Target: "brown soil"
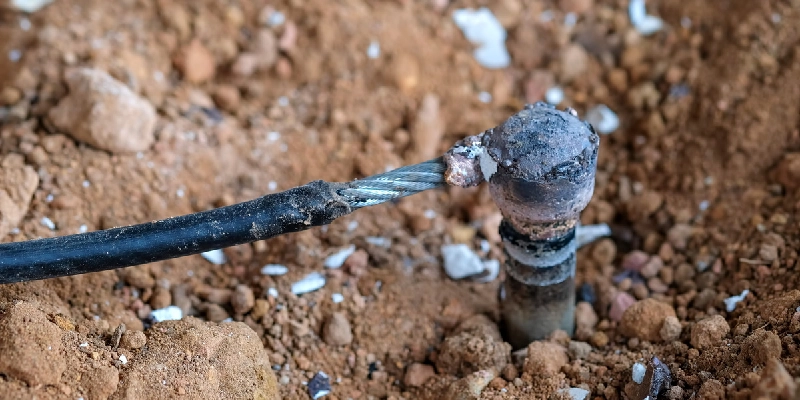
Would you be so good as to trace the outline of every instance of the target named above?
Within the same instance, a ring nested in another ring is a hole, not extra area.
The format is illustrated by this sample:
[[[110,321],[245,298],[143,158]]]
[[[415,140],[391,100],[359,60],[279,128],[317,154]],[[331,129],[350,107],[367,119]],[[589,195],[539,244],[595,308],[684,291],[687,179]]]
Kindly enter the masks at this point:
[[[657,356],[672,372],[667,398],[790,398],[800,372],[800,275],[797,271],[800,230],[794,213],[800,210],[800,79],[800,2],[792,0],[695,2],[664,0],[647,2],[650,12],[662,16],[669,28],[644,38],[630,26],[626,0],[542,1],[295,1],[58,0],[27,18],[31,29],[21,30],[20,15],[4,4],[0,10],[0,233],[9,242],[143,222],[235,203],[316,180],[345,181],[437,156],[463,137],[494,126],[557,82],[565,88],[567,102],[582,114],[600,102],[618,112],[622,127],[602,140],[595,197],[582,216],[583,223],[609,222],[623,233],[579,250],[578,281],[594,286],[597,302],[579,306],[576,338],[559,334],[513,355],[498,333],[497,284],[450,280],[442,270],[439,249],[443,243],[462,242],[477,248],[484,237],[491,243],[491,257],[502,257],[496,233],[497,212],[485,188],[424,193],[392,204],[363,209],[326,227],[224,250],[229,262],[215,267],[199,255],[115,271],[0,287],[0,397],[5,399],[208,398],[310,398],[306,384],[321,370],[331,377],[331,399],[470,398],[492,399],[549,398],[563,388],[582,387],[594,398],[642,398],[645,391],[632,381],[632,364]],[[472,48],[449,17],[453,9],[488,4],[508,29],[512,66],[503,70],[485,70],[472,58]],[[111,87],[127,85],[126,98],[140,97],[130,115],[116,113],[116,99],[75,95],[80,67],[92,68],[91,78]],[[312,271],[323,271],[324,257],[354,243],[360,250],[339,270],[328,270],[325,288],[299,297],[291,294],[290,285]],[[151,309],[175,304],[194,317],[146,326],[143,321]],[[99,126],[84,126],[85,106],[104,105]],[[287,264],[286,276],[262,276],[264,264]],[[729,313],[723,300],[747,289],[750,294]],[[277,27],[267,24],[272,9],[285,13],[286,21]],[[575,27],[563,26],[565,11],[580,11]],[[392,239],[389,249],[365,241],[369,235]],[[381,45],[377,59],[366,56],[371,42]],[[22,59],[13,63],[6,55],[20,48]],[[540,18],[545,9],[554,13],[552,22]],[[479,101],[481,91],[492,94],[489,103]],[[624,269],[639,271],[615,280]]]

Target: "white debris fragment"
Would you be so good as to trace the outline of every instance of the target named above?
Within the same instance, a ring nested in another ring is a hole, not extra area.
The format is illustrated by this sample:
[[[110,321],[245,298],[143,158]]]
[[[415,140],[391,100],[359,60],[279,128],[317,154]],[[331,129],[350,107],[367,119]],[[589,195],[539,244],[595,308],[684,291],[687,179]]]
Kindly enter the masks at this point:
[[[598,105],[587,112],[586,119],[590,124],[592,124],[597,131],[602,134],[609,134],[615,131],[619,127],[620,123],[619,116],[605,105]]]
[[[380,55],[381,50],[379,42],[375,41],[372,41],[369,45],[367,49],[367,56],[371,59],[377,59]]]
[[[29,19],[27,18],[21,18],[19,22],[20,29],[24,30],[22,31],[27,31],[31,29],[32,25]]]
[[[55,230],[56,229],[56,225],[55,224],[51,219],[47,217],[43,217],[40,221],[41,224],[51,230]]]
[[[8,58],[10,61],[15,63],[19,61],[22,57],[22,53],[20,50],[16,49],[11,49],[8,54]]]
[[[221,265],[225,263],[227,259],[224,253],[221,249],[213,250],[201,253],[204,258],[210,262],[216,265]]]
[[[645,0],[631,0],[629,4],[629,17],[634,28],[641,34],[646,36],[654,33],[662,29],[664,25],[663,21],[658,17],[646,14]]]
[[[497,171],[497,161],[494,160],[491,155],[485,152],[481,149],[479,156],[479,165],[485,181],[489,182],[491,178]]]
[[[121,355],[120,355],[118,359],[119,359],[120,363],[124,365],[127,364],[128,361],[126,356],[123,354]]]
[[[427,219],[434,219],[437,215],[436,211],[435,211],[431,209],[428,209],[423,212],[423,216]]]
[[[585,400],[590,395],[590,391],[581,388],[574,387],[560,390],[561,393],[565,393],[569,395],[573,400]]]
[[[288,267],[278,264],[267,264],[261,268],[261,272],[263,275],[276,276],[285,275],[288,271]]]
[[[280,295],[279,294],[276,288],[272,287],[270,287],[269,289],[268,287],[267,294],[271,297],[276,298]]]
[[[563,101],[565,96],[562,87],[555,86],[547,90],[545,94],[545,98],[546,102],[550,104],[555,106],[559,104]]]
[[[458,9],[453,12],[452,17],[456,25],[460,28],[467,39],[468,40],[479,47],[474,50],[473,55],[479,63],[485,68],[494,69],[504,68],[510,65],[511,58],[505,45],[507,32],[488,7],[483,7],[477,10],[469,9]]]
[[[635,363],[632,368],[632,379],[636,384],[640,384],[643,382],[644,376],[646,372],[646,366],[640,363]]]
[[[349,222],[347,226],[347,230],[348,232],[352,232],[356,230],[358,228],[359,224],[360,223],[356,220],[353,220]]]
[[[383,237],[376,237],[372,236],[370,237],[366,237],[365,240],[366,242],[375,246],[377,246],[387,248],[391,247],[391,240],[387,238]]]
[[[273,27],[277,27],[281,25],[285,22],[285,14],[279,11],[273,11],[269,16],[268,21],[267,21],[269,25]]]
[[[325,277],[321,273],[317,272],[313,272],[291,286],[291,290],[294,295],[299,295],[312,292],[317,290],[321,288],[325,285],[326,281]]]
[[[610,228],[607,224],[595,224],[593,225],[578,225],[575,232],[577,243],[577,247],[579,248],[585,245],[592,243],[600,238],[610,236],[612,232]]]
[[[335,269],[341,267],[344,263],[347,258],[354,253],[356,249],[356,245],[352,245],[335,253],[326,258],[324,265],[327,268]]]
[[[489,92],[483,91],[478,94],[478,99],[483,103],[490,103],[492,100],[492,96]]]
[[[726,308],[726,312],[733,312],[735,309],[737,304],[742,301],[746,298],[750,291],[746,288],[740,295],[732,296],[723,300]]]
[[[178,320],[182,319],[183,315],[182,311],[179,307],[175,306],[168,306],[168,307],[151,311],[150,316],[151,319],[156,322],[159,322],[171,320]]]
[[[443,257],[445,273],[452,279],[457,280],[477,275],[484,271],[483,263],[478,256],[466,244],[451,244],[447,245],[443,245],[441,249]]]
[[[268,182],[268,190],[271,191],[275,191],[277,188],[277,182],[273,181],[269,181],[271,182]]]
[[[497,260],[487,260],[483,262],[484,274],[486,275],[478,279],[478,282],[483,283],[488,283],[494,281],[499,276],[500,268],[500,262]]]
[[[12,5],[19,10],[28,13],[32,13],[37,11],[52,2],[52,0],[13,0]]]
[[[333,293],[332,296],[332,300],[334,304],[338,304],[344,301],[344,296],[340,293]]]
[[[78,232],[81,233],[86,233],[88,230],[88,226],[84,224],[80,226]]]
[[[578,17],[576,13],[570,12],[565,15],[564,20],[564,26],[570,28],[574,26],[577,22]]]

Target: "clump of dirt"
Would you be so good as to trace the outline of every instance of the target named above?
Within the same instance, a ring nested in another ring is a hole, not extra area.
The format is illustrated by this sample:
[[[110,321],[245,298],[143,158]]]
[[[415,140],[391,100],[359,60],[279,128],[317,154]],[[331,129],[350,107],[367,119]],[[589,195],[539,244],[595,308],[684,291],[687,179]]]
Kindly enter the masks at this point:
[[[231,204],[317,180],[347,181],[440,155],[458,140],[495,126],[524,106],[563,91],[559,108],[574,107],[581,117],[603,104],[619,116],[619,128],[601,137],[595,193],[580,222],[611,224],[614,235],[579,249],[577,335],[533,343],[523,353],[512,353],[497,331],[499,281],[451,280],[442,272],[441,245],[461,242],[486,259],[504,261],[497,229],[501,218],[486,187],[433,191],[360,211],[324,227],[224,250],[224,264],[214,265],[199,255],[118,270],[0,287],[0,398],[254,397],[311,398],[307,384],[316,376],[329,376],[332,398],[547,398],[582,394],[611,400],[650,392],[647,375],[637,384],[633,372],[656,357],[671,373],[662,395],[671,398],[791,398],[797,394],[800,278],[797,272],[800,126],[796,115],[800,94],[796,48],[800,38],[800,10],[790,1],[647,2],[647,13],[663,18],[664,29],[646,36],[631,23],[627,0],[561,1],[506,0],[488,5],[508,33],[509,68],[487,70],[474,59],[473,48],[453,21],[453,10],[483,5],[475,1],[306,2],[57,0],[32,14],[19,12],[7,0],[0,3],[0,236],[4,242],[50,237],[150,221]],[[291,285],[315,271],[326,279],[323,288],[296,295]],[[150,312],[170,306],[180,308],[184,321],[152,323]],[[325,258],[353,245],[355,250],[341,268],[325,268]],[[266,265],[285,267],[285,273],[261,273]]]
[[[166,321],[155,325],[147,331],[146,347],[133,352],[130,362],[123,370],[120,377],[121,384],[118,390],[112,391],[107,396],[115,392],[117,398],[152,398],[163,397],[165,393],[210,398],[237,398],[280,399],[277,381],[271,369],[269,357],[256,333],[245,324],[236,322],[220,324],[205,322],[192,317],[188,317],[180,321]]]

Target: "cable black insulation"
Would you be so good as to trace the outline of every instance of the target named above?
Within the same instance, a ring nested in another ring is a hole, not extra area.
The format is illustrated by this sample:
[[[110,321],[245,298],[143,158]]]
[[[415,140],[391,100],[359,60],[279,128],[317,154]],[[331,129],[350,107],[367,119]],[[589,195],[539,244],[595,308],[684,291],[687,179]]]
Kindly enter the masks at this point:
[[[308,184],[246,202],[202,212],[131,226],[59,237],[0,244],[0,284],[37,280],[109,270],[190,255],[270,238],[278,235],[305,230],[312,227],[326,225],[354,210],[338,193],[350,186],[346,184],[315,181]]]

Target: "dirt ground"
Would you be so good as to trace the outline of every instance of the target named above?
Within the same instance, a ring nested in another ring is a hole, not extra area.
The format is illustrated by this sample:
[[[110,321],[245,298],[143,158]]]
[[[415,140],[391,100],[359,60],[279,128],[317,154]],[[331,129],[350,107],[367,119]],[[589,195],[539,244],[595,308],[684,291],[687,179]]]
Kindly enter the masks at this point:
[[[55,236],[155,220],[239,202],[315,180],[346,181],[435,157],[463,137],[491,128],[557,84],[565,90],[565,102],[581,114],[602,103],[619,115],[621,127],[602,138],[595,196],[581,218],[584,224],[610,223],[616,234],[579,250],[577,281],[593,289],[578,307],[578,333],[572,339],[560,333],[515,354],[499,337],[497,290],[503,274],[493,282],[453,281],[443,272],[440,247],[445,243],[488,244],[487,258],[502,259],[498,212],[485,188],[433,191],[357,212],[325,227],[224,250],[228,262],[216,266],[199,255],[125,269],[0,287],[0,399],[311,398],[309,384],[320,371],[330,376],[330,399],[507,399],[563,397],[565,388],[585,388],[593,399],[645,399],[651,385],[632,381],[632,372],[655,356],[672,372],[662,399],[794,398],[800,369],[800,276],[798,272],[800,168],[800,0],[648,1],[648,11],[663,18],[666,28],[650,36],[639,35],[628,18],[628,0],[375,1],[221,0],[57,0],[29,16],[0,6],[0,234],[5,242]],[[456,8],[489,6],[507,30],[512,66],[497,71],[481,67],[451,15]],[[327,276],[326,286],[310,294],[292,295],[291,285],[315,270]],[[175,304],[190,318],[150,325],[150,311]],[[326,257],[353,244],[358,250],[339,269],[323,268]],[[273,277],[260,272],[267,263],[287,265],[287,274]],[[747,291],[731,311],[724,300]]]

